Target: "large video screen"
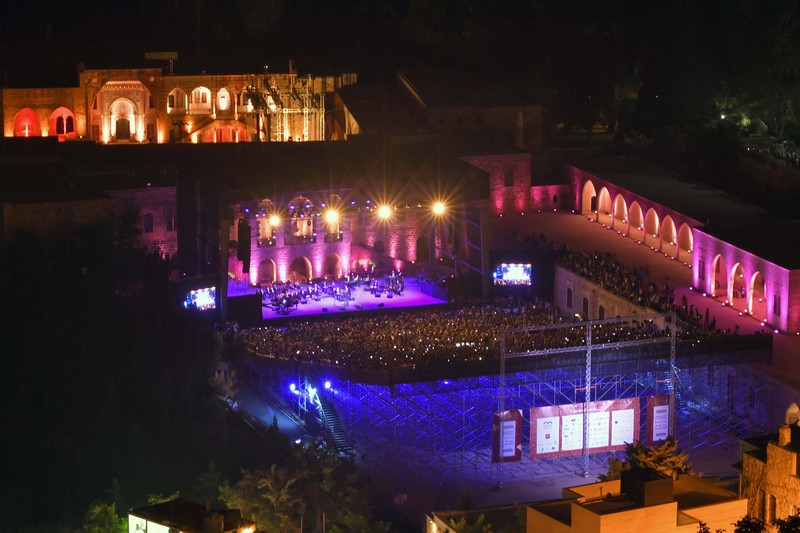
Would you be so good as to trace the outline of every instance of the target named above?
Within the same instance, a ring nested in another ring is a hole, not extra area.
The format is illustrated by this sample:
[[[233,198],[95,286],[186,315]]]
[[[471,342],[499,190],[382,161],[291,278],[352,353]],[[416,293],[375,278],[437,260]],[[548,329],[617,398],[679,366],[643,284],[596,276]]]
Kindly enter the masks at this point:
[[[216,287],[209,287],[190,291],[183,302],[184,308],[189,309],[195,309],[199,311],[212,310],[216,308]]]
[[[513,263],[503,263],[497,266],[493,275],[494,285],[502,286],[511,285],[511,286],[522,285],[530,286],[532,282],[532,269],[531,264]]]

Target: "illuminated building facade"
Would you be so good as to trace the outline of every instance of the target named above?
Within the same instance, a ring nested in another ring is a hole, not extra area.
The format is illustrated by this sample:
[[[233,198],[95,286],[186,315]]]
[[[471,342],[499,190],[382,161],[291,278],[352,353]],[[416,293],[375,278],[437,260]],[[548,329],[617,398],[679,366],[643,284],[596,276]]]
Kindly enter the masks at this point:
[[[56,137],[60,140],[86,139],[102,143],[165,143],[170,142],[213,143],[258,141],[297,142],[326,140],[325,99],[338,88],[358,81],[355,74],[328,76],[299,75],[290,67],[290,73],[274,73],[222,75],[165,75],[160,68],[85,70],[79,73],[78,87],[48,88],[2,88],[3,118],[3,137]]]
[[[204,506],[179,498],[173,500],[133,510],[128,513],[128,529],[129,533],[143,532],[148,533],[178,531],[186,533],[202,533],[214,531],[220,533],[255,533],[257,524],[249,520],[243,519],[241,511],[237,509],[213,510],[208,505]]]
[[[800,222],[793,220],[776,220],[768,210],[736,201],[720,191],[682,181],[660,168],[640,160],[625,158],[598,158],[584,164],[566,167],[567,184],[532,184],[531,155],[523,153],[505,155],[465,157],[464,160],[489,173],[489,211],[496,217],[518,217],[526,213],[552,209],[570,209],[602,225],[692,269],[692,289],[758,320],[765,326],[791,333],[800,332],[800,257],[797,253]],[[567,297],[561,293],[556,300]]]

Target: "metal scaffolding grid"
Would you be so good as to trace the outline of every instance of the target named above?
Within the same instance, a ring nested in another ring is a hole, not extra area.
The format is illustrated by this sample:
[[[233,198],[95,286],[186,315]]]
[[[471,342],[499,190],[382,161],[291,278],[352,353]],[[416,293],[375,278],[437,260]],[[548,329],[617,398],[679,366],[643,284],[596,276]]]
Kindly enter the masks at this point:
[[[529,410],[534,407],[664,395],[671,397],[672,433],[693,457],[708,457],[765,428],[753,421],[761,418],[756,398],[760,382],[746,365],[728,364],[680,369],[675,366],[675,335],[663,336],[636,342],[593,344],[589,332],[585,344],[561,350],[511,354],[515,371],[505,373],[505,357],[499,374],[384,385],[369,384],[350,379],[335,379],[330,388],[316,387],[331,407],[361,465],[401,486],[448,481],[497,484],[505,480],[533,480],[567,474],[603,474],[613,453],[584,453],[578,456],[531,460]],[[492,417],[498,410],[522,409],[523,413],[523,454],[520,462],[491,463]],[[322,381],[325,369],[308,367],[306,375],[261,365],[251,365],[251,380],[256,367],[261,387],[292,402],[289,383]],[[641,409],[640,432],[644,441],[648,420],[647,409]],[[598,321],[576,324],[591,331]]]

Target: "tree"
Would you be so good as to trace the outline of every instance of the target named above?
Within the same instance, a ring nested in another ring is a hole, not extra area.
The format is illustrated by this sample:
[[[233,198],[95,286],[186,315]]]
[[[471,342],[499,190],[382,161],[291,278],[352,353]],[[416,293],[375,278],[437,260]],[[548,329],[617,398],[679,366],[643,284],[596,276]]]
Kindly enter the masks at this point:
[[[795,514],[783,519],[777,519],[775,523],[777,527],[778,533],[800,533],[800,515]]]
[[[239,508],[244,516],[256,522],[260,528],[275,531],[284,531],[296,528],[301,521],[310,530],[320,530],[324,516],[326,524],[336,524],[349,532],[365,529],[370,523],[369,501],[352,458],[340,456],[334,448],[318,443],[307,446],[297,446],[292,449],[287,464],[281,466],[274,464],[265,470],[242,470],[242,478],[235,486],[224,482],[220,489],[220,498],[229,508]]]
[[[458,520],[450,520],[449,525],[456,533],[492,533],[492,528],[491,524],[485,523],[485,515],[481,514],[473,524],[469,524],[466,517],[463,517]]]
[[[118,516],[115,506],[109,503],[99,501],[91,504],[85,516],[84,524],[80,530],[83,533],[125,533],[128,529],[127,520]]]
[[[609,460],[609,468],[606,474],[599,477],[601,481],[621,478],[621,471],[633,468],[650,468],[666,474],[679,473],[690,473],[692,468],[687,455],[677,447],[677,440],[669,436],[660,446],[647,447],[640,441],[626,444],[625,459],[621,461],[614,459]]]
[[[760,519],[746,515],[734,524],[734,533],[763,533],[767,530],[764,521]]]

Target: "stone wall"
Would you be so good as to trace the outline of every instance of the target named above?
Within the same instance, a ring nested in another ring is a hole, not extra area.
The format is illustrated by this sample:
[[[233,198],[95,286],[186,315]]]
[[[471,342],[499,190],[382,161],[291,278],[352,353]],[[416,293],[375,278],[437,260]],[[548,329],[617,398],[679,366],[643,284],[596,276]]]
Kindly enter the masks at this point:
[[[621,317],[657,313],[654,310],[633,304],[627,300],[601,288],[592,282],[556,264],[555,272],[553,302],[563,317],[574,318],[576,314],[580,314],[583,320],[595,320],[600,319],[600,308],[604,308],[604,318]],[[583,316],[583,298],[588,299],[588,316]],[[568,305],[568,291],[572,291],[572,305]]]

